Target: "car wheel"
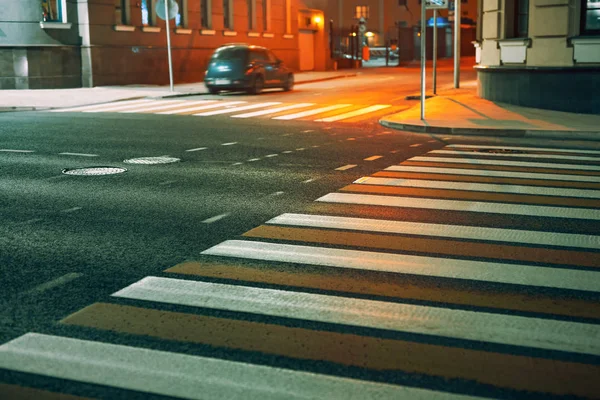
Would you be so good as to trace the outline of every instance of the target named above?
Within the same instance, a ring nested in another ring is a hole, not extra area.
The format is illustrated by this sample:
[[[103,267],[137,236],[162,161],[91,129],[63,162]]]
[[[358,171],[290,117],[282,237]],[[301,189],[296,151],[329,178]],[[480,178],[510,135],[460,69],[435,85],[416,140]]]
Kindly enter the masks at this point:
[[[264,87],[264,80],[262,76],[260,75],[256,75],[253,82],[253,85],[249,88],[248,92],[255,95],[261,93]]]
[[[208,87],[208,89],[209,93],[214,95],[219,93],[219,90],[216,88],[212,87]]]
[[[284,91],[291,91],[293,88],[294,83],[294,79],[293,74],[289,74],[286,79],[283,87]]]

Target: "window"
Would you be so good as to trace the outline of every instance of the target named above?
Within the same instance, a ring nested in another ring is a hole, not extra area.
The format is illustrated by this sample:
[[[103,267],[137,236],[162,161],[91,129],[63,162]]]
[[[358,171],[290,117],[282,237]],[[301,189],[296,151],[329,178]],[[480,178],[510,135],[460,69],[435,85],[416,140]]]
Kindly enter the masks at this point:
[[[582,0],[581,17],[581,35],[600,35],[600,0]]]
[[[223,0],[223,13],[224,25],[225,29],[233,29],[233,17],[232,13],[231,0]]]
[[[151,0],[141,0],[140,4],[141,8],[142,18],[142,25],[146,26],[152,24],[151,16],[152,16],[151,10],[152,3],[151,5]]]
[[[368,19],[369,17],[369,6],[356,6],[355,11],[355,18],[358,19],[363,18]]]
[[[248,16],[248,29],[252,31],[253,30],[255,29],[256,24],[255,19],[256,21],[255,14],[255,1],[257,0],[247,0]]]
[[[212,0],[202,0],[200,1],[201,13],[201,26],[204,28],[211,28],[212,26]]]
[[[528,38],[528,30],[529,8],[529,0],[514,0],[514,32],[513,37],[518,38]]]
[[[41,0],[42,10],[42,16],[44,22],[54,22],[67,23],[66,0]]]
[[[187,8],[186,0],[175,0],[176,4],[177,2],[178,8],[177,13],[175,17],[175,26],[179,28],[183,28],[187,25],[186,16],[186,6]]]
[[[263,0],[263,30],[266,32],[270,31],[271,27],[270,19],[271,13],[271,0]]]

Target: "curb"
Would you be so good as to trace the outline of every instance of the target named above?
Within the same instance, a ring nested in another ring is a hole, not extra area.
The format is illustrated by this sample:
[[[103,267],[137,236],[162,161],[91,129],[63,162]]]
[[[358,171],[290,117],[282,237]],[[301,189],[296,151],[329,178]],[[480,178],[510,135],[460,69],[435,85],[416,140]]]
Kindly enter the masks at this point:
[[[568,140],[600,141],[600,131],[575,131],[563,130],[559,131],[555,130],[517,129],[504,128],[500,129],[494,128],[478,128],[456,127],[428,126],[403,123],[388,121],[380,118],[379,123],[383,126],[394,129],[419,133],[453,135],[488,136],[499,137],[536,138],[546,138]]]
[[[0,107],[0,113],[7,112],[31,111],[38,111],[52,109],[52,107],[37,107],[27,106],[21,107],[17,106],[14,106],[10,107]]]

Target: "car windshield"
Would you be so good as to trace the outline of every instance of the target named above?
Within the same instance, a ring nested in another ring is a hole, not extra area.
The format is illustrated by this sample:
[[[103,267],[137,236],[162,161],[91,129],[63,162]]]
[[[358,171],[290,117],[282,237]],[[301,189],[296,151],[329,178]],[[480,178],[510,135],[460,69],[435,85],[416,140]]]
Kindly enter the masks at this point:
[[[246,49],[242,48],[223,48],[218,50],[213,54],[212,59],[226,60],[241,59],[245,57],[246,53]]]

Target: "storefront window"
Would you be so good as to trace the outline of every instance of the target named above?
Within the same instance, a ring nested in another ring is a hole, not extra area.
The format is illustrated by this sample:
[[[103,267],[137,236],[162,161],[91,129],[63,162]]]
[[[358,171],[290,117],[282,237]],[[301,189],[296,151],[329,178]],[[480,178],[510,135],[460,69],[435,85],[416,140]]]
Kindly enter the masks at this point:
[[[588,35],[600,35],[600,0],[582,0],[581,30],[581,34]]]
[[[41,0],[42,12],[42,20],[45,22],[60,22],[65,23],[67,22],[66,15],[66,0]]]

